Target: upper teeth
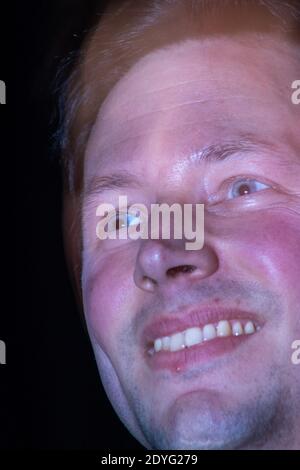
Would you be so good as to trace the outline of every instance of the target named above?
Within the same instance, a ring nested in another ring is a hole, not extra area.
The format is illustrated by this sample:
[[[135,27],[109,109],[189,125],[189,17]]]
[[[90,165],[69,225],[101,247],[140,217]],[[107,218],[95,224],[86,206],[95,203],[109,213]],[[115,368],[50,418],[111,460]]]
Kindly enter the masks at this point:
[[[230,322],[226,320],[221,320],[217,325],[213,324],[206,324],[203,328],[197,327],[192,327],[169,336],[158,338],[154,341],[154,351],[159,352],[160,350],[169,351],[175,351],[201,343],[205,341],[209,341],[217,337],[237,336],[245,334],[251,334],[258,330],[252,321],[247,321],[244,325],[239,321],[235,320]]]

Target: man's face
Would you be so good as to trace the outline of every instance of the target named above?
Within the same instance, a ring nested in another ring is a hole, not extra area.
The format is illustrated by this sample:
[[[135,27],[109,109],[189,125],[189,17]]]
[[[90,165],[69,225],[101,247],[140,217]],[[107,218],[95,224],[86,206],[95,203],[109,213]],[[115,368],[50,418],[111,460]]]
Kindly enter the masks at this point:
[[[222,37],[212,39],[187,41],[153,53],[140,60],[114,87],[100,110],[88,143],[85,159],[83,213],[83,254],[82,287],[86,321],[104,387],[117,413],[132,433],[147,447],[168,449],[299,447],[299,408],[300,376],[298,368],[291,360],[293,340],[300,338],[300,155],[299,108],[291,102],[291,83],[300,77],[300,56],[296,47],[276,37],[260,40],[247,35],[233,39]],[[155,203],[203,203],[205,207],[205,245],[201,250],[186,251],[185,240],[99,240],[96,235],[96,207],[103,202],[118,205],[118,195],[127,195],[129,204],[142,203],[149,207]],[[194,330],[198,344],[170,351],[187,338],[186,329],[201,326],[201,332]],[[154,340],[170,336],[171,340],[164,340],[164,348],[153,353]],[[122,174],[114,185],[102,186],[115,174]],[[224,336],[213,339],[214,331]],[[124,174],[128,181],[122,188]],[[226,322],[216,330],[220,320]]]

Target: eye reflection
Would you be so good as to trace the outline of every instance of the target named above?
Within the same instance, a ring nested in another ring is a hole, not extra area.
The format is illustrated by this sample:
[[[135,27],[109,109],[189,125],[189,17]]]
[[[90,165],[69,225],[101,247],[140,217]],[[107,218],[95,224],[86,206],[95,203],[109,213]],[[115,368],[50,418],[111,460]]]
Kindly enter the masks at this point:
[[[120,230],[128,228],[130,226],[136,226],[140,224],[140,217],[136,215],[133,215],[127,212],[116,212],[116,214],[110,218],[107,224],[108,233],[109,232],[120,231]]]
[[[231,187],[228,195],[229,199],[237,198],[237,197],[250,195],[250,194],[254,193],[270,188],[270,186],[266,184],[260,182],[254,179],[241,179],[233,183]]]

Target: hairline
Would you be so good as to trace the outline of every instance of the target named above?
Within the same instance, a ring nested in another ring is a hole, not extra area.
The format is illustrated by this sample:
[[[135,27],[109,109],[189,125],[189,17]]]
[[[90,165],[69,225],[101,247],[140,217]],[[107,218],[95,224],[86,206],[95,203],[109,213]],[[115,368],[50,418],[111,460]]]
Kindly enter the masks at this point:
[[[85,65],[86,55],[93,40],[101,28],[103,28],[103,19],[101,18],[97,25],[89,31],[85,40],[78,52],[78,55],[73,66],[71,73],[63,83],[60,95],[60,112],[61,116],[59,128],[55,138],[59,141],[59,149],[64,163],[67,191],[76,192],[76,163],[77,165],[75,151],[72,156],[71,132],[76,128],[76,120],[80,111],[83,107],[88,94],[93,88],[93,82],[90,80],[84,84],[81,74]],[[191,39],[197,39],[193,34],[183,33],[183,37],[178,41],[170,41],[163,45],[154,48],[142,53],[131,61],[129,57],[125,58],[125,67],[117,78],[106,92],[101,100],[97,109],[101,107],[111,91],[121,78],[125,76],[132,67],[149,55],[168,48]],[[254,2],[247,0],[241,2],[233,7],[238,8],[242,5],[251,9],[258,7],[266,8],[266,14],[271,19],[274,15],[278,23],[282,28],[283,33],[286,35],[287,41],[291,41],[285,28],[285,21],[278,18],[271,9],[272,5],[275,7],[279,3],[275,0],[257,0]],[[92,127],[97,115],[97,111],[95,111],[91,120],[87,122],[81,128],[80,121],[77,123],[76,142],[76,148],[81,150],[83,154]],[[165,20],[164,13],[162,19],[159,15],[155,20],[155,27],[160,28]],[[125,55],[121,39],[121,32],[115,41],[119,40],[121,49]],[[230,8],[232,2],[223,1],[224,8]],[[195,2],[204,8],[205,0]],[[228,32],[224,32],[222,37],[228,37],[232,36]],[[134,39],[127,47],[127,53],[130,52],[129,45],[134,45]],[[124,8],[133,2],[130,1],[124,2]],[[209,38],[213,34],[205,34],[203,38]],[[129,31],[123,31],[123,37],[130,32],[130,28]],[[272,31],[267,33],[269,37],[276,32]],[[299,22],[299,12],[297,9],[298,16],[296,21]],[[114,58],[112,56],[110,64],[114,62]],[[155,0],[149,2],[154,5]],[[240,33],[245,32],[242,28]],[[77,151],[77,159],[79,160],[78,153]],[[198,39],[202,39],[200,34]],[[103,16],[105,20],[105,11]],[[253,33],[258,32],[254,30]]]

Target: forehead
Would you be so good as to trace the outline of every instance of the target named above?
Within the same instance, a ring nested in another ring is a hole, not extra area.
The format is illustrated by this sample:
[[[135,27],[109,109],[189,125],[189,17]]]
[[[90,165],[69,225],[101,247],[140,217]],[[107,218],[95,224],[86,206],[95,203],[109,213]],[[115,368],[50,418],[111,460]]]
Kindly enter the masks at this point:
[[[258,79],[263,80],[282,88],[284,76],[291,80],[291,76],[300,71],[300,53],[299,46],[286,40],[281,36],[245,33],[234,37],[222,36],[185,40],[178,44],[174,44],[153,52],[140,59],[116,85],[105,101],[102,110],[108,116],[113,108],[129,102],[138,102],[135,98],[161,89],[165,91],[164,84],[170,87],[184,81],[198,80],[207,78],[221,81],[230,80],[238,75],[239,79],[250,78],[248,73],[253,73],[252,81],[259,85]],[[131,91],[129,96],[127,90]]]
[[[300,57],[298,47],[280,37],[257,36],[253,34],[246,34],[234,38],[220,37],[198,40],[188,40],[151,53],[138,61],[110,92],[100,109],[87,147],[85,167],[87,177],[102,168],[127,165],[129,161],[153,160],[153,154],[166,155],[177,155],[194,146],[209,145],[215,139],[217,133],[219,139],[231,137],[231,133],[266,134],[284,140],[290,134],[290,139],[294,139],[291,123],[299,117],[299,110],[291,102],[291,83],[300,76]]]

